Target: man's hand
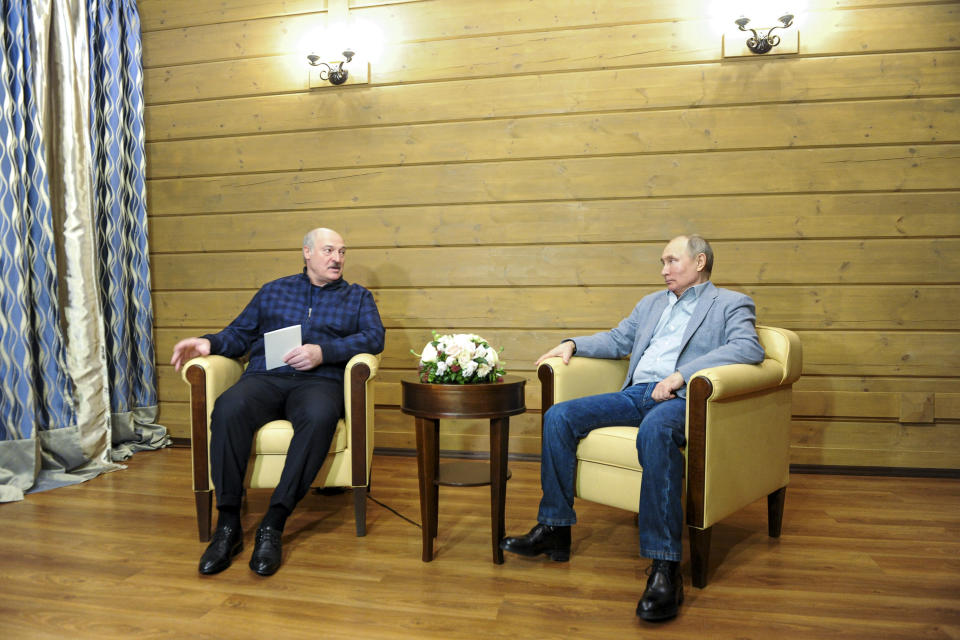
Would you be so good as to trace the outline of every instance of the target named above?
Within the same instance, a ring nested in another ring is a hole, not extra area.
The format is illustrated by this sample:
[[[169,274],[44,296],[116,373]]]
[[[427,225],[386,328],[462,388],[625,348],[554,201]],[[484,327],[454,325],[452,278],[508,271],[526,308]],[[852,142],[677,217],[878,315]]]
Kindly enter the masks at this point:
[[[539,366],[543,361],[551,357],[561,357],[564,364],[568,364],[575,350],[575,343],[569,340],[561,343],[539,357],[535,363],[535,366]]]
[[[299,371],[304,371],[312,369],[320,365],[323,361],[323,355],[321,347],[315,344],[304,344],[290,351],[284,356],[283,361],[288,365]]]
[[[210,340],[204,338],[192,337],[180,341],[174,346],[172,357],[170,362],[178,373],[184,363],[195,357],[210,355]]]
[[[684,384],[684,380],[682,376],[679,372],[675,372],[658,383],[652,393],[653,401],[660,402],[677,397],[675,391],[681,388]]]

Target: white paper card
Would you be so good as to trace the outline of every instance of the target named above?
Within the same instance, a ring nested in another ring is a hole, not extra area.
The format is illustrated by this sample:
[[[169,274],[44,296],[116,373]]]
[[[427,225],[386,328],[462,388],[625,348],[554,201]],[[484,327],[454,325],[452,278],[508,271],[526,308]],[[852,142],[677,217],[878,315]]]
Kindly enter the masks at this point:
[[[301,346],[302,342],[301,333],[301,326],[299,324],[264,333],[265,359],[265,365],[268,370],[284,366],[286,366],[282,358],[295,348]]]

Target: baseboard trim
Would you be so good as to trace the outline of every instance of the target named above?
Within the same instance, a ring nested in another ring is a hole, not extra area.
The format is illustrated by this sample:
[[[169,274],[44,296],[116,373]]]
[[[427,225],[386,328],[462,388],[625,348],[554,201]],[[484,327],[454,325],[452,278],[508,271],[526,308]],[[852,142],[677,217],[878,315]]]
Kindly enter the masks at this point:
[[[960,478],[960,469],[900,467],[827,465],[790,464],[791,473],[800,474],[827,475],[873,476],[896,477],[948,478],[955,479]]]
[[[790,472],[796,474],[866,476],[938,478],[960,479],[960,469],[900,467],[828,465],[790,464]],[[440,450],[440,457],[444,458],[489,460],[489,453],[484,452],[449,450]],[[374,453],[377,455],[403,457],[416,457],[416,450],[408,448],[375,447]],[[508,460],[528,462],[540,462],[540,455],[510,453]],[[173,447],[190,447],[190,438],[175,437],[171,439]]]

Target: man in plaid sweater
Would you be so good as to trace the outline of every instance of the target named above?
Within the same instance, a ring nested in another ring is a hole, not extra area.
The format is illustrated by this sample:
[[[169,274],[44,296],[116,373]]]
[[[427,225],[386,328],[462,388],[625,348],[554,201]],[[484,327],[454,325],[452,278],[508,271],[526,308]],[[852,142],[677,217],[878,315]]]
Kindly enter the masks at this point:
[[[200,574],[215,574],[226,569],[243,547],[240,514],[246,466],[255,433],[266,421],[288,419],[295,429],[279,484],[273,492],[267,513],[257,531],[249,568],[265,577],[277,572],[281,562],[281,537],[285,522],[299,500],[307,493],[330,448],[336,425],[344,412],[343,381],[345,362],[358,353],[380,353],[384,345],[384,329],[372,294],[362,286],[348,283],[341,277],[346,251],[342,237],[328,228],[310,230],[303,240],[304,272],[266,283],[231,324],[219,333],[184,339],[175,345],[171,362],[178,371],[189,358],[214,354],[235,358],[249,353],[249,363],[240,380],[217,399],[211,416],[210,462],[218,509],[218,526],[199,563]],[[282,367],[266,370],[264,333],[297,324],[301,325],[302,345],[285,354]]]

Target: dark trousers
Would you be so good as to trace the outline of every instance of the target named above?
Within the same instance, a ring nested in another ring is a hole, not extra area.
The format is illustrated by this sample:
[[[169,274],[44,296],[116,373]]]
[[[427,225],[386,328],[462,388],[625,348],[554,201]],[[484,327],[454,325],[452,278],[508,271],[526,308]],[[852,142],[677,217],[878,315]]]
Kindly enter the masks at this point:
[[[270,506],[281,505],[292,511],[299,500],[307,493],[329,450],[337,423],[344,413],[343,383],[332,380],[300,375],[262,375],[245,375],[216,400],[211,417],[210,458],[212,478],[215,488],[218,507],[240,507],[243,493],[243,482],[254,436],[258,429],[271,420],[286,419],[292,423],[294,432],[279,483],[271,497]]]

